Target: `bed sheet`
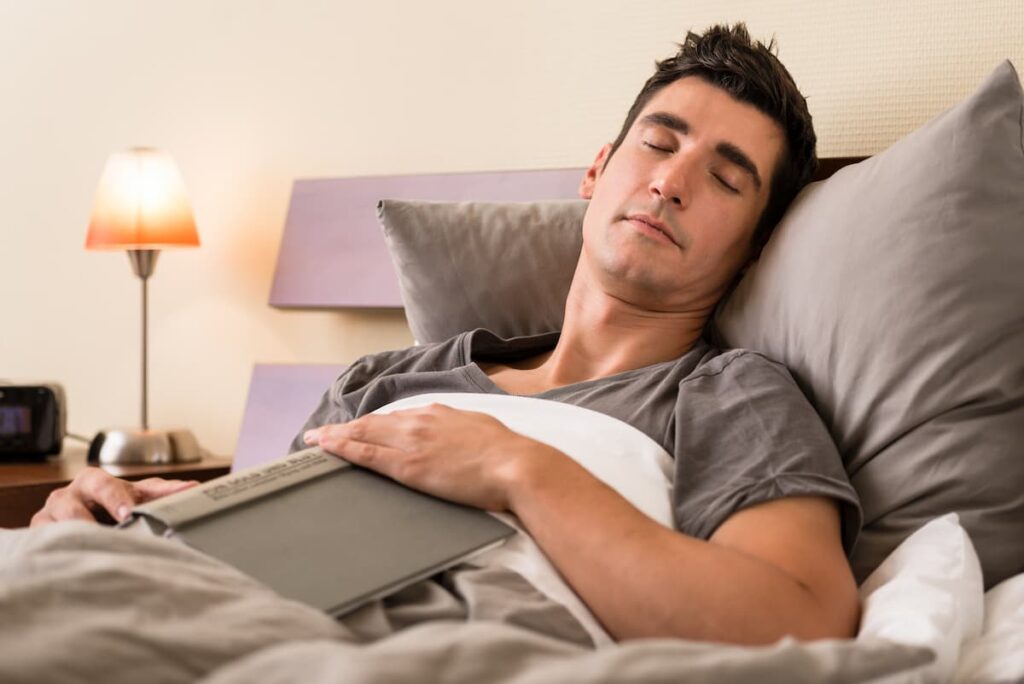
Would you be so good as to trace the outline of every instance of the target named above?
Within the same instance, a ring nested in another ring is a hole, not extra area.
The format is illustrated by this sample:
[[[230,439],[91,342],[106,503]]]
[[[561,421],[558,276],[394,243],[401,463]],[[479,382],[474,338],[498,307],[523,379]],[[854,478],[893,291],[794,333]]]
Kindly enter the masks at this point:
[[[286,600],[236,570],[175,542],[78,522],[61,523],[40,529],[0,530],[0,682],[163,681],[249,682],[254,681],[364,682],[423,681],[468,682],[750,681],[755,678],[792,682],[931,681],[1013,681],[1014,673],[1024,679],[1024,663],[1015,671],[1014,649],[1024,640],[1024,579],[1018,578],[983,599],[976,556],[954,515],[934,521],[907,540],[861,589],[865,617],[857,639],[800,643],[788,638],[768,647],[752,648],[664,639],[595,646],[595,640],[567,604],[535,578],[499,562],[460,566],[336,621],[305,605]],[[658,456],[653,453],[642,478],[629,485],[631,498],[668,497]],[[596,420],[588,411],[574,417],[584,422],[580,434],[599,432]],[[531,422],[530,412],[517,405],[518,417],[505,419]],[[615,458],[590,467],[615,470]],[[659,501],[640,502],[657,516]],[[537,407],[550,420],[550,407]]]
[[[0,531],[0,615],[0,681],[9,682],[215,682],[393,682],[398,681],[477,682],[748,681],[755,675],[793,682],[859,682],[914,669],[933,660],[929,650],[882,640],[799,643],[788,639],[764,648],[746,648],[673,640],[644,640],[596,649],[563,637],[583,634],[549,599],[514,582],[495,589],[494,577],[472,577],[495,570],[462,567],[335,621],[315,609],[284,599],[226,565],[172,541],[131,534],[81,522],[67,522],[43,528]]]

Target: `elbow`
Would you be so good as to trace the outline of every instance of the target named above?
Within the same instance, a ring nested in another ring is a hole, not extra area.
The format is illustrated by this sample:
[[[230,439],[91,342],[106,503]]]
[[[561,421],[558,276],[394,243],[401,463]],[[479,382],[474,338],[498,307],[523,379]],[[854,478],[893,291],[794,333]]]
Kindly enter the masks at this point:
[[[745,630],[724,640],[747,646],[761,646],[770,645],[788,636],[801,642],[840,639],[852,639],[857,635],[860,619],[860,604],[855,592],[853,597],[842,600],[816,601],[798,613],[774,622],[774,627],[770,627],[772,620],[761,623],[768,629],[761,630],[755,629]]]
[[[844,588],[840,595],[833,594],[826,597],[814,597],[814,608],[808,611],[799,629],[790,635],[802,641],[809,641],[827,639],[850,639],[855,637],[859,628],[861,612],[861,606],[855,584],[851,582],[849,586]]]
[[[779,611],[772,615],[764,613],[759,615],[746,611],[732,619],[716,615],[704,615],[705,619],[695,622],[691,613],[685,620],[668,618],[607,630],[618,643],[635,639],[668,638],[726,643],[744,646],[765,646],[773,644],[788,636],[802,642],[822,640],[855,638],[859,626],[861,606],[855,591],[838,602],[834,597],[826,602],[812,598],[799,607],[793,606],[793,611]]]
[[[854,586],[852,594],[847,600],[844,606],[837,614],[834,627],[835,632],[826,638],[833,638],[850,639],[855,638],[859,630],[861,615],[861,605],[856,587]]]
[[[861,607],[856,587],[851,578],[850,584],[839,589],[835,587],[825,595],[815,595],[805,586],[801,585],[802,601],[793,595],[788,610],[776,610],[773,619],[766,614],[763,619],[754,619],[748,614],[746,620],[731,634],[719,634],[722,640],[748,646],[770,645],[788,636],[802,642],[838,639],[851,639],[855,637],[859,628]]]

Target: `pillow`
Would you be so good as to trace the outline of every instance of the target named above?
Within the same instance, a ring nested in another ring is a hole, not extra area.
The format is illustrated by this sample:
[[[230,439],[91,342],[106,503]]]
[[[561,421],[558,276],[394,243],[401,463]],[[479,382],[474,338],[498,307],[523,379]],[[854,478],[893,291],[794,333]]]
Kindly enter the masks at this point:
[[[984,622],[981,636],[966,643],[959,661],[954,681],[958,683],[977,682],[1024,682],[1024,599],[1024,573],[1004,581],[986,593],[984,599]]]
[[[1024,571],[1024,298],[1024,93],[1013,65],[1007,60],[992,72],[974,94],[876,156],[842,169],[825,182],[811,184],[795,199],[760,258],[720,309],[716,322],[726,345],[755,349],[787,365],[829,427],[863,505],[865,527],[851,560],[860,581],[914,529],[942,513],[957,511],[978,552],[988,586]]]
[[[566,295],[582,246],[582,220],[588,202],[581,200],[510,203],[468,202],[456,203],[384,200],[378,204],[378,216],[396,270],[408,322],[416,340],[422,343],[442,341],[467,330],[484,327],[506,338],[561,329]]]
[[[928,523],[913,533],[893,551],[859,588],[862,605],[861,621],[857,641],[886,640],[906,645],[928,647],[937,657],[914,673],[904,672],[905,681],[950,681],[963,645],[981,634],[984,605],[981,570],[978,559],[969,537],[960,524],[956,514],[947,514]]]

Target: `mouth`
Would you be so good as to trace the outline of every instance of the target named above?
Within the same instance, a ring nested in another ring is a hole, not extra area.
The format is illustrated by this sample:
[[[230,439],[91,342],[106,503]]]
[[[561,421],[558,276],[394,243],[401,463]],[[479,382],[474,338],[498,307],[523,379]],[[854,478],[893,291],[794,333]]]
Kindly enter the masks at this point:
[[[631,224],[641,232],[655,239],[667,242],[678,247],[680,246],[669,228],[662,222],[646,214],[633,214],[625,217],[625,220]]]

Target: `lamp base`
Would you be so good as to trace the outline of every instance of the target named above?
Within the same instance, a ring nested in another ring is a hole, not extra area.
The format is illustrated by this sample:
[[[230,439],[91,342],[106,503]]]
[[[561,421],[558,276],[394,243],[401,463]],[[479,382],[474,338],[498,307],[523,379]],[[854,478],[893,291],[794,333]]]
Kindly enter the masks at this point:
[[[89,461],[106,465],[125,465],[129,464],[144,465],[197,462],[201,460],[201,452],[197,440],[190,431],[182,429],[166,431],[134,428],[114,428],[98,432],[90,444],[88,455]]]

